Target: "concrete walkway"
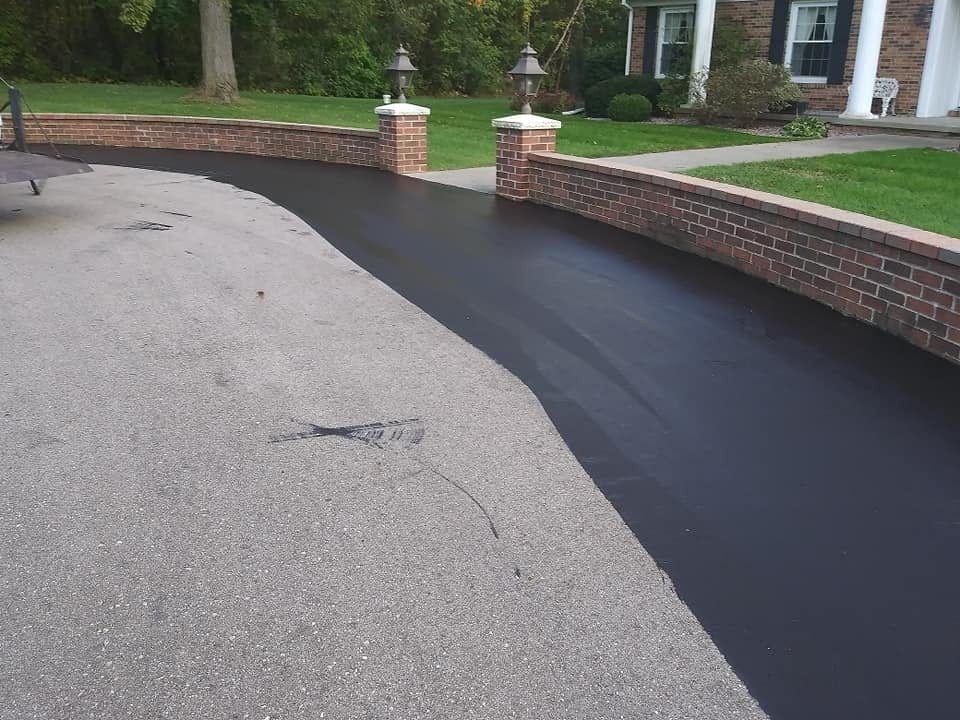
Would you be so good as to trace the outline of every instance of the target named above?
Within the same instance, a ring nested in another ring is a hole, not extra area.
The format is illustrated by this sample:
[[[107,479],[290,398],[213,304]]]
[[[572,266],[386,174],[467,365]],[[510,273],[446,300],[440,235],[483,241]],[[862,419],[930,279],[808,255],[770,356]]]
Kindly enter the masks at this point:
[[[734,164],[819,156],[905,148],[928,147],[947,149],[957,147],[957,140],[887,134],[844,136],[819,140],[790,141],[739,146],[673,151],[601,158],[617,165],[680,172],[703,166]],[[426,181],[493,194],[495,190],[495,167],[479,167],[465,169],[419,173],[412,176]]]
[[[679,172],[706,166],[747,163],[883,150],[930,147],[945,149],[957,147],[957,140],[887,134],[857,136],[842,136],[817,140],[796,141],[664,152],[602,158],[616,164],[666,171]]]
[[[494,195],[496,186],[496,177],[495,166],[480,167],[441,171],[434,171],[414,174],[411,176],[430,182],[461,188],[473,190]]]

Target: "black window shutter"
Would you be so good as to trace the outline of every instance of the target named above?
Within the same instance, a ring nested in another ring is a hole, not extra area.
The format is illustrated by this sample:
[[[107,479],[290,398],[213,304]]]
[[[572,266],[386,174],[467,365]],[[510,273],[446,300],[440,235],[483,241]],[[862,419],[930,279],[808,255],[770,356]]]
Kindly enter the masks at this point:
[[[785,56],[785,45],[790,9],[790,0],[775,0],[772,23],[772,30],[770,40],[768,57],[770,62],[776,64],[783,64]]]
[[[841,84],[844,78],[845,64],[847,55],[853,10],[853,0],[838,0],[833,42],[831,44],[827,80],[828,84]]]
[[[657,47],[659,8],[655,7],[648,7],[646,17],[642,63],[642,72],[647,75],[654,76],[656,71],[655,65],[656,61]]]

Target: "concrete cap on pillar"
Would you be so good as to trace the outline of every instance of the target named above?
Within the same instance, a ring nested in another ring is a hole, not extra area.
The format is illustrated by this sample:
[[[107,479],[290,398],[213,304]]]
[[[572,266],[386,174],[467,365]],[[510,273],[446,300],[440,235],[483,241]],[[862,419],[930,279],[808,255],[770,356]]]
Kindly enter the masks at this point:
[[[561,122],[553,119],[538,116],[530,114],[516,114],[518,115],[509,116],[492,120],[493,127],[504,129],[527,130],[556,129],[561,128]]]
[[[430,115],[431,111],[429,108],[408,103],[392,103],[376,107],[374,112],[378,115],[395,116],[411,116]]]

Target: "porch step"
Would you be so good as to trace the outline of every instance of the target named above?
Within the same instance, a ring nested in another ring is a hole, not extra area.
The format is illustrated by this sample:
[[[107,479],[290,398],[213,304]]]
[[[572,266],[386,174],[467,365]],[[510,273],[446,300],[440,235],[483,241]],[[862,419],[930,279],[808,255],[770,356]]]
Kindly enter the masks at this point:
[[[960,136],[960,115],[953,115],[936,118],[920,118],[901,115],[883,118],[871,119],[854,119],[834,117],[825,117],[821,115],[822,119],[834,126],[862,127],[865,131],[886,133],[949,137]]]

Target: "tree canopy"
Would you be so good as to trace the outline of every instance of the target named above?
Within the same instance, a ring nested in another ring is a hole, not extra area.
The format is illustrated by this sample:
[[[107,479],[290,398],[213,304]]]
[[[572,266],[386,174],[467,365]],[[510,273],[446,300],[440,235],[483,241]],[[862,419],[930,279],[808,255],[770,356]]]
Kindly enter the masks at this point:
[[[421,92],[475,94],[494,92],[504,88],[504,72],[511,67],[522,45],[529,39],[546,60],[560,41],[579,0],[230,0],[233,44],[238,82],[244,87],[326,95],[372,97],[387,90],[383,68],[399,41],[407,46],[420,70],[415,87]],[[197,0],[0,0],[0,62],[0,75],[33,80],[83,79],[92,81],[169,82],[196,86],[201,76],[200,19]],[[622,71],[625,39],[625,14],[618,0],[585,0],[551,67],[553,84],[576,89]]]

